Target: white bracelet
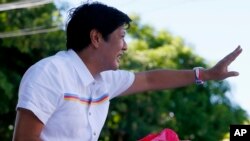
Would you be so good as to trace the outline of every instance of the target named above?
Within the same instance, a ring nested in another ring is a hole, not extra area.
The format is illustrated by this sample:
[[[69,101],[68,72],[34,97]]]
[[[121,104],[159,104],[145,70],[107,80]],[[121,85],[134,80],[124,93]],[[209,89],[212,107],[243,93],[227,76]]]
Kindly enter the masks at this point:
[[[205,68],[201,67],[196,67],[194,68],[193,68],[195,75],[195,82],[197,85],[201,85],[205,83],[204,82],[201,78],[201,75],[200,70]]]

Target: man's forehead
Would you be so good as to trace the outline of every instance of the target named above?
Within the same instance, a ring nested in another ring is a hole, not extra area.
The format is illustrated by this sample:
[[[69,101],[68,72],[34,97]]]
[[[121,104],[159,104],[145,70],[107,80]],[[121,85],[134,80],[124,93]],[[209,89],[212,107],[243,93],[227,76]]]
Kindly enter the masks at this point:
[[[126,32],[126,30],[125,26],[121,26],[116,29],[117,30],[121,32]]]

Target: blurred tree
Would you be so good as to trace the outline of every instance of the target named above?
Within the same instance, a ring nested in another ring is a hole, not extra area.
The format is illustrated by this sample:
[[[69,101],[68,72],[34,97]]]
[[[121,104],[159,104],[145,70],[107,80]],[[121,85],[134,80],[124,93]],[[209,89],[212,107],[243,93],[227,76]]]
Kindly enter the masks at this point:
[[[133,141],[141,138],[152,132],[158,132],[166,128],[172,128],[177,132],[181,139],[190,139],[193,141],[220,141],[228,131],[230,124],[243,123],[247,118],[246,112],[236,105],[233,105],[225,94],[231,89],[226,81],[214,82],[210,81],[203,86],[197,86],[193,85],[172,90],[154,91],[145,92],[137,95],[117,98],[112,100],[109,115],[101,136],[100,140],[105,141]],[[196,66],[200,66],[209,67],[203,58],[193,53],[192,48],[185,46],[184,41],[179,37],[173,37],[168,31],[160,31],[158,32],[148,25],[141,25],[140,22],[139,17],[135,16],[133,18],[133,22],[128,32],[131,39],[127,53],[122,62],[122,68],[132,70],[136,72],[145,70],[166,68],[171,69],[191,69]]]
[[[11,140],[12,136],[14,122],[16,113],[15,108],[17,101],[17,93],[20,80],[25,71],[35,62],[40,59],[53,53],[60,49],[65,48],[65,38],[64,32],[57,27],[62,23],[60,15],[53,3],[50,4],[43,5],[36,7],[32,7],[24,9],[20,9],[4,11],[0,11],[0,80],[0,138],[1,141],[7,141]],[[5,0],[0,3],[7,2],[13,2],[10,0]]]

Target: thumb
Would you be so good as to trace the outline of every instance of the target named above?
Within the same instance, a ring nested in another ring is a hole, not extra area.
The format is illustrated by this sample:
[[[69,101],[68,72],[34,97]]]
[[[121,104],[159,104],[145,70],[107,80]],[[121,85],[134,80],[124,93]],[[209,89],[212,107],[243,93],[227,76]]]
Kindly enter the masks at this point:
[[[227,73],[227,77],[232,77],[240,75],[238,74],[240,73],[235,71],[231,71]]]

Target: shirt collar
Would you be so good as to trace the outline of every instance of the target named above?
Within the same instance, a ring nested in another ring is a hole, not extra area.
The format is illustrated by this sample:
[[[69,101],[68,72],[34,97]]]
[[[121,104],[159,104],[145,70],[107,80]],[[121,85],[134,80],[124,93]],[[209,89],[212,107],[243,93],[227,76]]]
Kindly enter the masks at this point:
[[[95,80],[94,78],[85,64],[77,54],[74,50],[70,49],[67,51],[71,59],[70,61],[72,61],[69,63],[72,63],[77,72],[79,76],[81,81],[83,82],[84,86],[86,86],[93,82]]]

